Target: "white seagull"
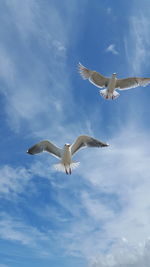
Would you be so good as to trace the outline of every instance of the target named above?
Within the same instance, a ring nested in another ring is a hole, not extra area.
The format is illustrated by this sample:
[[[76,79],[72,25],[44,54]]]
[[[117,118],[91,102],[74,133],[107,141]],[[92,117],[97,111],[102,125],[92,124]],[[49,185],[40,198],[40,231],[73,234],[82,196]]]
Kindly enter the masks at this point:
[[[54,165],[55,169],[59,171],[63,171],[67,173],[65,174],[71,174],[73,168],[76,168],[79,164],[79,162],[72,161],[72,157],[80,148],[87,147],[105,147],[109,145],[105,143],[86,135],[80,135],[75,141],[72,145],[66,143],[62,149],[58,147],[50,142],[46,140],[44,141],[42,141],[36,144],[27,150],[27,153],[34,155],[45,151],[50,153],[61,160],[59,163]]]
[[[116,89],[121,90],[125,89],[123,90],[129,89],[140,86],[145,86],[149,84],[150,82],[150,78],[130,77],[122,79],[117,79],[116,76],[117,76],[116,73],[113,73],[111,78],[106,77],[96,71],[90,70],[85,67],[80,63],[79,64],[79,71],[83,79],[89,79],[90,82],[96,86],[100,88],[105,88],[107,89],[100,90],[100,94],[103,98],[108,99],[113,99],[117,98],[120,95],[117,91],[116,93]]]

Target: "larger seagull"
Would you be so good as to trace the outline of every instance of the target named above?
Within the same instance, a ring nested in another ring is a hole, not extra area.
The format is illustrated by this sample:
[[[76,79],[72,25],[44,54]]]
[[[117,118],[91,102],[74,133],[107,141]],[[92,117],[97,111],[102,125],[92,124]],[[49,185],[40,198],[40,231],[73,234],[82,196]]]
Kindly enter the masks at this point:
[[[120,95],[117,91],[116,93],[116,89],[123,90],[129,89],[140,86],[145,86],[149,84],[150,82],[150,78],[130,77],[122,79],[118,79],[116,78],[117,74],[115,73],[113,73],[111,78],[106,77],[96,71],[90,70],[85,67],[80,63],[79,64],[79,71],[83,79],[89,79],[90,82],[96,86],[100,88],[105,88],[107,89],[100,90],[100,94],[103,98],[108,99],[113,99],[117,98]]]
[[[50,153],[54,156],[60,159],[60,161],[59,163],[54,165],[55,168],[59,171],[65,171],[67,175],[68,174],[71,174],[73,168],[76,168],[79,164],[79,162],[76,162],[72,161],[72,157],[80,148],[87,147],[106,147],[109,145],[108,144],[89,136],[85,135],[80,135],[75,141],[72,145],[68,144],[65,144],[63,148],[63,150],[52,143],[46,140],[47,141],[42,141],[36,144],[27,150],[27,153],[32,154],[37,154],[45,151]]]

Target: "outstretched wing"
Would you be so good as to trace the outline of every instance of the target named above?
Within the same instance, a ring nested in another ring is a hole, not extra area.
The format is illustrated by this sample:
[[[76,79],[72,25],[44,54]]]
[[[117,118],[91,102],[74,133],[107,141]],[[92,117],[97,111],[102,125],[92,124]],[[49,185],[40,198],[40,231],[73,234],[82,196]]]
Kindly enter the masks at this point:
[[[109,82],[109,78],[106,77],[95,71],[90,70],[85,67],[80,63],[79,62],[78,68],[79,66],[79,71],[83,79],[90,79],[88,80],[96,86],[102,88],[107,87]]]
[[[76,153],[80,148],[87,147],[104,147],[108,146],[108,144],[100,141],[100,140],[95,139],[89,136],[84,135],[80,135],[76,140],[71,146],[71,151],[72,155]]]
[[[135,77],[131,77],[129,78],[121,79],[117,79],[116,84],[115,88],[116,86],[116,88],[121,90],[123,89],[127,90],[125,89],[130,89],[140,86],[145,86],[149,84],[150,82],[150,78],[141,78]]]
[[[50,142],[46,140],[44,141],[42,141],[36,144],[27,150],[27,153],[32,154],[32,155],[40,153],[46,151],[50,153],[59,158],[61,158],[61,152],[62,150]]]

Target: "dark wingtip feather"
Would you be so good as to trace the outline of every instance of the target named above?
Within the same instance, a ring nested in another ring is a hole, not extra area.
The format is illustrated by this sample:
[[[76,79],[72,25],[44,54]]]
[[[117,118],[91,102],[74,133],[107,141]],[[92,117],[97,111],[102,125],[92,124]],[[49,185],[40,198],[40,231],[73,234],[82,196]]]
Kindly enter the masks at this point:
[[[34,154],[30,151],[30,149],[25,152],[32,155]]]
[[[106,143],[102,145],[102,147],[106,147],[110,146],[110,145]]]

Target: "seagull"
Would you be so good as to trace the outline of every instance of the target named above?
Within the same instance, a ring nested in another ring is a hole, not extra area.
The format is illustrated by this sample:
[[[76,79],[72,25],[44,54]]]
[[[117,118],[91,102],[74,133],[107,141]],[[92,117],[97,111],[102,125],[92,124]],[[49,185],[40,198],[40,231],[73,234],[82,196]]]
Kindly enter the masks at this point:
[[[80,63],[79,62],[78,68],[79,66],[79,71],[83,79],[89,79],[90,82],[96,86],[100,88],[107,88],[99,91],[101,96],[106,99],[113,99],[117,98],[120,95],[117,91],[116,93],[116,89],[121,90],[131,89],[140,86],[145,86],[149,84],[150,82],[150,78],[130,77],[122,79],[118,79],[116,78],[117,74],[115,73],[112,74],[111,78],[106,77],[96,71],[90,70],[85,67]]]
[[[109,145],[92,137],[85,135],[81,135],[79,136],[78,136],[74,143],[70,145],[71,144],[66,143],[62,149],[58,147],[52,143],[46,140],[44,141],[42,141],[36,144],[27,150],[27,154],[28,153],[32,155],[40,153],[45,151],[60,159],[60,161],[59,163],[54,165],[54,166],[56,170],[66,172],[67,175],[71,173],[74,168],[78,167],[79,163],[79,162],[72,161],[72,157],[80,148],[89,147],[106,147]]]

